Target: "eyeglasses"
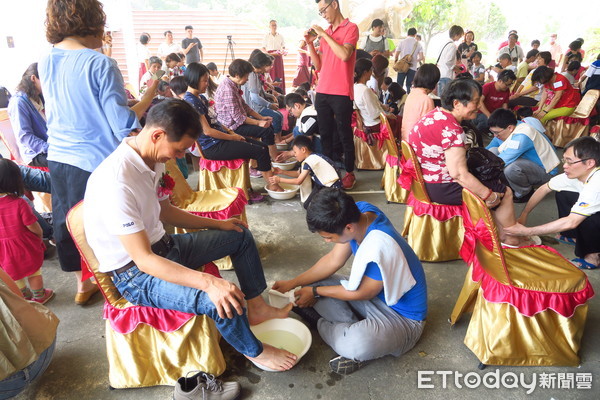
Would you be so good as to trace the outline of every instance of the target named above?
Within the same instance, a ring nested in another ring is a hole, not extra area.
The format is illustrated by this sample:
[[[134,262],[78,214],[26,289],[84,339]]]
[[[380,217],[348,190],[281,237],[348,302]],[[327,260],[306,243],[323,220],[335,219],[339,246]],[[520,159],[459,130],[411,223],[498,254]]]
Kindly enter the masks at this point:
[[[490,132],[494,135],[498,135],[502,132],[506,130],[509,127],[505,127],[507,128],[504,128],[500,130],[495,131],[490,129]]]
[[[590,158],[578,160],[577,161],[573,161],[568,159],[563,158],[562,160],[563,164],[572,165],[583,162],[590,160]]]
[[[323,17],[326,11],[333,3],[333,0],[332,2],[327,5],[327,6],[320,10],[319,11],[319,15]]]

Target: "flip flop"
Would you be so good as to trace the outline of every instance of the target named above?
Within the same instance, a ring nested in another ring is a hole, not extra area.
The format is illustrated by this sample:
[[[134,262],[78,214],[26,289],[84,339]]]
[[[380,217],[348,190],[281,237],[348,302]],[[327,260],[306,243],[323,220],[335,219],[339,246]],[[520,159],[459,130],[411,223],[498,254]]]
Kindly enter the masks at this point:
[[[575,246],[576,244],[576,243],[575,239],[569,237],[563,236],[565,235],[561,235],[555,238],[562,243]]]
[[[586,261],[582,258],[575,258],[571,260],[579,269],[587,269],[591,270],[600,268],[600,266],[595,265]]]

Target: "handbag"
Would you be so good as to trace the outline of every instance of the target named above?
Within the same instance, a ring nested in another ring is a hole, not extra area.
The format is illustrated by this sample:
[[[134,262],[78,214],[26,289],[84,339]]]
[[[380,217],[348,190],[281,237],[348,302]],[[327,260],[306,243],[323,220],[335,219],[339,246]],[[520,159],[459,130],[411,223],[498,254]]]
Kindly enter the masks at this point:
[[[471,147],[467,153],[467,165],[469,172],[477,178],[482,184],[496,192],[502,193],[508,184],[504,172],[505,163],[501,158],[490,151],[482,147]]]
[[[399,73],[405,73],[409,70],[411,65],[412,65],[413,54],[416,49],[418,43],[416,40],[415,43],[411,52],[411,53],[406,55],[397,61],[395,63],[393,67],[394,70]]]

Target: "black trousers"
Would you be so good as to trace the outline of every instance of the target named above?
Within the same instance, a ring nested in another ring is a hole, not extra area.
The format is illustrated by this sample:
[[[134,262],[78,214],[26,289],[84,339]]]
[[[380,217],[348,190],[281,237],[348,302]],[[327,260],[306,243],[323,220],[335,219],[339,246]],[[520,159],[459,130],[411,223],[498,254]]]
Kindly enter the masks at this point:
[[[341,143],[344,157],[344,167],[347,172],[354,172],[355,152],[351,123],[353,108],[353,103],[349,96],[332,95],[317,93],[315,100],[315,106],[318,116],[319,131],[322,142],[324,155],[330,158],[334,161],[340,161],[341,155],[336,150],[335,141],[336,135]]]
[[[274,136],[274,131],[272,126],[265,128],[255,125],[243,124],[233,131],[238,134],[245,137],[249,137],[259,139],[267,145],[275,145]]]
[[[587,217],[577,228],[567,231],[561,232],[562,235],[576,239],[575,254],[578,257],[584,257],[588,254],[595,253],[600,253],[600,212]],[[572,207],[576,202],[580,193],[566,191],[556,192],[556,201],[558,210],[559,218],[568,216]]]
[[[537,105],[538,101],[533,98],[525,96],[524,96],[517,98],[508,102],[508,106],[509,108],[513,108],[516,106],[520,106],[533,107]]]
[[[204,156],[210,160],[230,160],[243,158],[244,159],[253,159],[257,161],[259,171],[271,171],[271,163],[267,144],[247,137],[245,141],[230,141],[222,140],[208,148],[202,150]]]
[[[48,164],[51,177],[52,208],[53,216],[54,238],[56,244],[59,261],[63,271],[70,272],[81,270],[81,260],[80,255],[67,229],[66,222],[66,216],[69,210],[83,199],[85,193],[86,185],[91,173],[74,166],[53,161],[49,161]]]

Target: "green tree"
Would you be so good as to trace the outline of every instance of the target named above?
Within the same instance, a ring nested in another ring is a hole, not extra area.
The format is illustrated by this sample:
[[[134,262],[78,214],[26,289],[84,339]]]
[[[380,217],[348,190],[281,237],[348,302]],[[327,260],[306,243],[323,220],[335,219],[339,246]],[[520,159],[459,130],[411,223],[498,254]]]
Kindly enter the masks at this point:
[[[450,26],[456,23],[460,4],[462,3],[462,0],[424,0],[416,4],[408,18],[404,20],[406,28],[415,27],[422,37],[424,44],[424,50],[426,53],[430,41],[432,37],[440,33],[448,30]]]
[[[463,0],[459,6],[456,23],[466,29],[473,31],[477,40],[494,40],[504,36],[508,28],[507,19],[499,7],[494,3],[484,0]]]

